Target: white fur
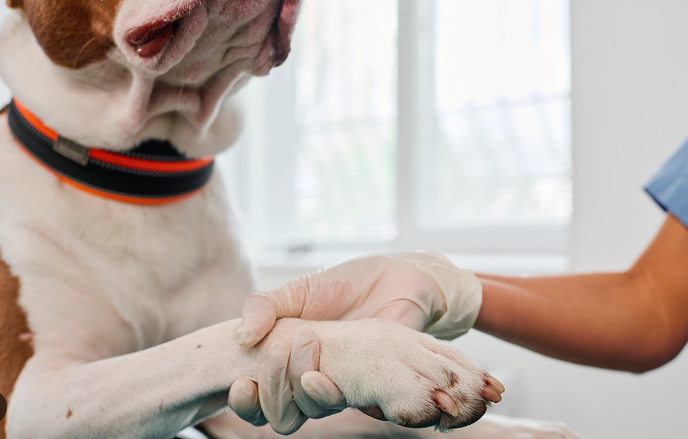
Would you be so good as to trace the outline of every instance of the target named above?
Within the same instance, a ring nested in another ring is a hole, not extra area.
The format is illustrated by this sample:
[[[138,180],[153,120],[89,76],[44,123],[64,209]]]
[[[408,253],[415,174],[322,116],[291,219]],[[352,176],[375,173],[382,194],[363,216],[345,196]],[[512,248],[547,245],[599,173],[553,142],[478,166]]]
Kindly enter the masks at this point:
[[[90,65],[76,72],[53,64],[36,43],[24,19],[18,13],[10,18],[0,33],[0,75],[19,99],[49,126],[59,128],[60,134],[86,145],[114,150],[126,150],[148,138],[170,139],[180,151],[196,157],[214,155],[226,149],[235,139],[239,131],[239,119],[231,104],[223,106],[226,98],[244,84],[252,74],[266,74],[269,69],[270,52],[266,37],[274,19],[278,2],[274,0],[261,0],[264,9],[255,11],[255,5],[240,14],[232,26],[226,26],[227,13],[214,4],[223,2],[202,3],[187,19],[195,22],[183,27],[157,61],[165,68],[153,68],[144,61],[132,57],[132,52],[120,34],[143,23],[137,23],[126,14],[132,9],[145,10],[140,1],[124,0],[115,25],[115,35],[118,46],[105,61]],[[158,9],[157,2],[146,2],[150,12]],[[229,57],[223,59],[223,54],[230,48]]]
[[[4,115],[0,120],[0,243],[3,258],[21,282],[20,302],[27,313],[36,353],[22,372],[10,400],[7,431],[9,439],[166,438],[227,408],[228,387],[239,377],[256,378],[267,348],[275,338],[289,339],[298,326],[311,324],[321,339],[321,370],[333,379],[353,406],[380,405],[391,419],[421,412],[432,406],[430,398],[435,388],[469,398],[462,415],[469,419],[482,403],[483,369],[428,336],[385,321],[311,323],[283,320],[265,343],[249,351],[233,343],[232,334],[243,298],[255,290],[252,271],[240,239],[240,228],[225,197],[222,183],[217,174],[202,193],[179,203],[157,207],[134,206],[98,198],[67,187],[27,157],[13,141]],[[84,144],[122,150],[149,137],[169,139],[191,156],[212,155],[228,147],[238,134],[238,114],[224,99],[251,74],[265,74],[266,36],[279,1],[235,2],[245,6],[227,13],[227,2],[208,0],[196,5],[188,24],[161,58],[149,62],[137,59],[122,46],[121,33],[154,18],[155,12],[190,3],[179,0],[151,1],[124,0],[114,28],[118,46],[106,60],[75,72],[53,65],[38,46],[23,16],[15,14],[0,33],[0,72],[16,96],[50,126]],[[229,414],[209,421],[219,436],[232,437],[242,429]],[[238,48],[222,63],[212,62],[219,42],[227,40]],[[461,377],[459,384],[446,381],[449,370]]]

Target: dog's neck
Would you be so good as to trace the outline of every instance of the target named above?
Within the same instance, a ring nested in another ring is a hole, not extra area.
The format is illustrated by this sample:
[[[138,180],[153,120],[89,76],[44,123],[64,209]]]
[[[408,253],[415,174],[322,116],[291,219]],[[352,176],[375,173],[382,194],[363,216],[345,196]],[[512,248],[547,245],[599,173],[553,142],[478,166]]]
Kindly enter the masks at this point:
[[[176,96],[171,100],[169,91],[156,86],[156,78],[128,70],[123,63],[117,63],[117,53],[107,59],[78,70],[72,70],[55,65],[43,52],[23,15],[15,12],[5,22],[0,31],[0,75],[15,96],[20,100],[47,125],[66,137],[85,145],[117,151],[127,150],[147,139],[169,140],[181,152],[193,158],[215,155],[229,147],[239,135],[240,119],[237,109],[226,97],[249,79],[245,75],[222,84],[213,84],[213,95],[198,102],[190,102],[187,106]]]

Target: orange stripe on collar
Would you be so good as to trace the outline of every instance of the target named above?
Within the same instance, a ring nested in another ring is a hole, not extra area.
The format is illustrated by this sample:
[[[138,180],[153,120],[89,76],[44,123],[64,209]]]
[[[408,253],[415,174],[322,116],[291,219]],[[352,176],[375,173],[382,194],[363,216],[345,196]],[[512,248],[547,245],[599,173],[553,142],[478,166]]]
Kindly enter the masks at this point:
[[[211,158],[169,162],[165,161],[157,161],[133,158],[110,152],[104,150],[94,149],[90,149],[89,156],[102,162],[111,164],[131,169],[158,172],[185,172],[197,170],[209,165],[215,160]]]

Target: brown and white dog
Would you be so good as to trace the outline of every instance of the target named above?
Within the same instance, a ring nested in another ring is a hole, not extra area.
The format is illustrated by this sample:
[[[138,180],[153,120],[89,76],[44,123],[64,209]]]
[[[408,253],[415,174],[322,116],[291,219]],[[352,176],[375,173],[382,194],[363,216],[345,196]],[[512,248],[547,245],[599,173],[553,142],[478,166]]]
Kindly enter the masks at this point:
[[[282,321],[267,340],[253,350],[242,349],[231,340],[243,298],[255,290],[251,267],[242,246],[239,228],[217,174],[193,194],[154,206],[98,196],[78,188],[36,163],[10,130],[7,110],[0,115],[0,391],[10,400],[7,419],[0,424],[0,439],[170,438],[183,429],[204,422],[207,433],[217,438],[268,436],[273,433],[247,425],[226,412],[229,386],[240,377],[256,379],[267,348],[277,339],[291,339],[297,327],[312,326],[321,340],[321,371],[333,379],[353,407],[380,406],[387,418],[401,425],[454,427],[471,423],[484,414],[488,403],[481,396],[487,376],[479,366],[431,337],[385,321],[333,322]],[[229,147],[239,134],[240,118],[230,96],[252,76],[263,76],[286,59],[300,0],[7,0],[14,11],[0,31],[0,75],[27,114],[86,152],[85,166],[90,166],[87,146],[114,153],[125,152],[150,139],[169,141],[179,153],[191,158],[212,157]],[[366,434],[412,435],[398,426],[378,422],[355,412],[312,423],[298,434],[319,436],[316,429],[329,428],[328,436]],[[557,429],[492,422],[460,432],[460,437],[495,437],[540,431],[530,437],[569,437]],[[459,402],[462,411],[454,416],[441,412],[432,399],[441,390]],[[431,434],[420,430],[413,438]],[[359,419],[341,422],[341,416]]]

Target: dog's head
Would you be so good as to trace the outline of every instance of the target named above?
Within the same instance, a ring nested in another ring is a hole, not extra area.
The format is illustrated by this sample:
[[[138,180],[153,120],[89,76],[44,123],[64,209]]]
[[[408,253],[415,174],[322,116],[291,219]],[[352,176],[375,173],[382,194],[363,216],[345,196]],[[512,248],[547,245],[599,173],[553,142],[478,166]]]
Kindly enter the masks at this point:
[[[133,67],[158,72],[166,71],[179,63],[193,50],[195,59],[211,62],[213,66],[202,66],[206,76],[216,73],[220,68],[238,61],[245,62],[247,70],[254,74],[265,74],[269,66],[282,63],[288,55],[290,39],[300,2],[296,0],[7,0],[10,7],[24,10],[35,36],[49,58],[57,64],[68,68],[77,69],[105,59],[114,51],[120,52]]]
[[[69,77],[69,87],[77,83],[85,90],[90,90],[96,99],[101,95],[109,95],[110,102],[103,102],[103,106],[111,107],[115,101],[127,111],[109,111],[109,117],[114,117],[116,126],[104,131],[123,143],[131,143],[143,137],[170,137],[171,115],[178,120],[180,115],[189,128],[207,131],[217,113],[218,102],[247,77],[265,75],[275,66],[284,62],[289,54],[291,36],[300,6],[300,0],[7,0],[10,7],[22,11],[38,45],[50,61],[63,71],[56,76]],[[31,102],[38,112],[48,113],[55,110],[42,110],[38,102]],[[10,85],[18,95],[15,84],[21,78],[9,78]],[[73,131],[66,120],[61,124],[68,131]],[[80,140],[93,140],[87,132]],[[64,96],[69,103],[73,96]]]

